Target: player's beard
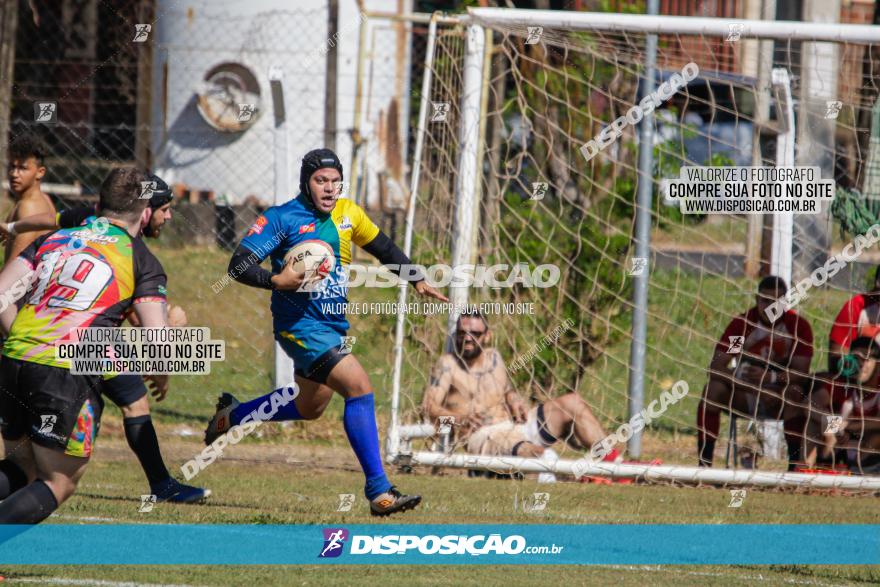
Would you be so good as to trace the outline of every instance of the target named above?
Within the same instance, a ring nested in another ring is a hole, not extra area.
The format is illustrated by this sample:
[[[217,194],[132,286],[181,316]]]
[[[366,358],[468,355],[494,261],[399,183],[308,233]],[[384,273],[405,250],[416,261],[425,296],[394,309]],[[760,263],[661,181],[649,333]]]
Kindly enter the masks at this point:
[[[455,346],[456,352],[461,359],[468,361],[475,359],[480,356],[483,351],[482,347],[478,344],[474,344],[473,348],[467,349],[462,348],[463,345],[456,344]]]

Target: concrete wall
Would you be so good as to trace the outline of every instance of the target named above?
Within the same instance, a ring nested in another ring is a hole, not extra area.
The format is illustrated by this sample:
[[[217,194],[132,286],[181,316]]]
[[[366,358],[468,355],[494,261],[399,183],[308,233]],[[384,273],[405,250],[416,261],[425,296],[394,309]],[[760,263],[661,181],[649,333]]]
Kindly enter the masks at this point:
[[[279,65],[284,69],[285,107],[287,114],[291,197],[296,195],[301,157],[306,151],[323,146],[325,125],[326,50],[335,43],[338,52],[336,149],[350,178],[352,145],[349,134],[353,121],[360,13],[354,0],[340,0],[338,31],[335,40],[328,37],[327,4],[325,0],[298,0],[294,3],[278,0],[199,0],[183,3],[173,0],[158,0],[152,89],[152,148],[155,169],[169,181],[212,192],[235,205],[252,195],[267,203],[273,202],[275,177],[272,104],[268,74],[270,65]],[[369,139],[365,167],[370,170],[371,192],[376,192],[376,170],[387,168],[389,156],[379,148],[380,122],[393,108],[390,103],[397,101],[398,136],[393,139],[398,155],[391,160],[403,160],[409,92],[408,39],[405,28],[390,26],[386,22],[371,26],[371,63],[367,63],[375,76],[369,100],[365,99],[362,134]],[[211,67],[225,61],[238,62],[252,71],[259,81],[262,108],[254,125],[242,132],[222,133],[209,126],[197,109],[197,95],[204,75]],[[376,0],[366,3],[368,9],[395,12],[408,9],[410,3],[399,0]]]

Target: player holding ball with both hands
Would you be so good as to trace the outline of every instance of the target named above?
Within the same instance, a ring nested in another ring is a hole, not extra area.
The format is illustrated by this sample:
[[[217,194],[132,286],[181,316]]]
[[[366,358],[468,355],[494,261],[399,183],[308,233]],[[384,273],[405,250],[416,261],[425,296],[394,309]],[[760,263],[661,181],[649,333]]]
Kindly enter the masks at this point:
[[[349,199],[339,197],[344,168],[335,153],[327,149],[317,149],[304,155],[300,174],[300,195],[284,204],[270,208],[256,220],[234,253],[229,265],[229,273],[234,279],[249,286],[272,290],[271,303],[274,338],[295,363],[295,381],[300,390],[294,400],[280,407],[272,417],[272,421],[307,420],[320,418],[335,391],[345,399],[343,422],[348,439],[366,477],[365,491],[373,515],[382,516],[414,508],[420,503],[421,497],[401,494],[390,482],[385,474],[380,453],[373,389],[365,370],[343,341],[350,326],[344,314],[325,313],[324,308],[342,308],[348,299],[345,268],[351,261],[352,244],[361,247],[386,265],[409,266],[412,261],[370,219],[362,208]],[[205,434],[205,443],[210,444],[270,399],[273,392],[247,402],[240,402],[229,393],[222,394]],[[323,259],[316,271],[302,271],[302,263],[287,263],[291,249],[301,250],[304,242],[332,253],[337,268],[315,283],[333,263]],[[448,298],[427,283],[421,274],[406,277],[419,294],[447,302]],[[272,272],[259,266],[268,256],[271,261]]]

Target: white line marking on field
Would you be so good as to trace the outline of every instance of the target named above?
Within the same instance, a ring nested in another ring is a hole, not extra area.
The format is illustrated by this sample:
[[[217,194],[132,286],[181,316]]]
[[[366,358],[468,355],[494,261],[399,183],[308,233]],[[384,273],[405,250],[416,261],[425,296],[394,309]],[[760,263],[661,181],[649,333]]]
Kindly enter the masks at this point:
[[[842,585],[830,583],[823,583],[811,580],[802,580],[789,578],[769,577],[765,577],[761,575],[754,576],[715,572],[701,571],[682,571],[678,569],[671,569],[658,565],[596,565],[599,567],[603,567],[621,570],[673,572],[677,574],[684,574],[696,576],[703,576],[733,578],[745,580],[749,580],[766,581],[771,580],[776,582],[781,581],[791,584],[806,585],[811,585],[823,587],[846,587]]]
[[[10,583],[15,582],[28,583],[66,585],[87,586],[92,587],[194,587],[189,585],[167,584],[149,584],[130,582],[124,582],[90,579],[83,579],[45,578],[23,578],[7,577],[6,581]]]
[[[76,520],[80,521],[95,522],[118,522],[119,520],[112,518],[89,516],[74,516],[62,514],[51,514],[50,517],[62,519]]]
[[[156,521],[144,521],[143,519],[121,518],[112,518],[88,516],[77,516],[62,514],[57,514],[53,513],[50,517],[66,520],[72,520],[84,522],[101,522],[99,523],[110,522],[120,524],[129,524],[148,525],[161,524],[164,522]]]

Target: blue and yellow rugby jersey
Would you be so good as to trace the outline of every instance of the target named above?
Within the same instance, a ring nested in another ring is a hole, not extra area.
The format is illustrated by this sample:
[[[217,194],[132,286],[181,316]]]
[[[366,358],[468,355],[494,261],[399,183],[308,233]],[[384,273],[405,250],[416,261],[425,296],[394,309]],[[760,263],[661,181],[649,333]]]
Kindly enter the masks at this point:
[[[347,286],[344,269],[351,261],[352,243],[363,248],[379,235],[379,229],[360,206],[345,198],[338,199],[334,208],[329,214],[318,211],[303,193],[284,204],[267,209],[254,223],[240,244],[246,248],[260,261],[270,257],[273,274],[280,272],[284,263],[284,257],[291,248],[307,240],[320,240],[330,245],[336,258],[336,269],[325,278],[322,290],[314,292],[280,291],[274,290],[270,301],[275,332],[288,331],[296,323],[304,319],[321,322],[343,332],[350,328],[344,313],[324,313],[325,305],[347,302]]]

